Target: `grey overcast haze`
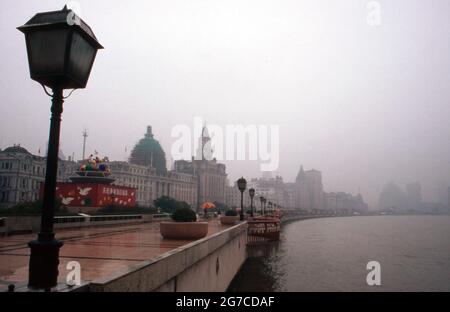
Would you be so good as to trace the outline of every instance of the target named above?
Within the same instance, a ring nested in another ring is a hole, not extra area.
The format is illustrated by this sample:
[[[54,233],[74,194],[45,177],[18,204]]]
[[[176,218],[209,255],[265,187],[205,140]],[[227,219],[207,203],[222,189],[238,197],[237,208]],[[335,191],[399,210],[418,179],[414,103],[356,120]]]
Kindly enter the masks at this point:
[[[359,191],[372,208],[376,205],[380,191],[387,182],[393,181],[403,189],[406,183],[421,182],[424,200],[436,201],[443,186],[448,188],[450,177],[450,0],[403,0],[377,1],[381,6],[381,24],[373,27],[367,23],[368,1],[279,0],[237,1],[200,0],[112,1],[78,1],[81,18],[89,24],[105,49],[99,51],[86,89],[76,91],[65,101],[61,137],[61,148],[66,156],[74,154],[76,159],[81,159],[83,128],[89,131],[87,150],[89,154],[95,150],[113,160],[125,160],[135,143],[144,135],[147,125],[151,125],[155,136],[169,157],[173,141],[170,130],[180,123],[192,127],[195,116],[203,118],[209,125],[280,125],[280,164],[277,172],[287,182],[294,180],[301,165],[321,170],[325,191],[345,191],[355,194]],[[59,1],[1,0],[0,5],[1,60],[0,65],[0,149],[19,144],[35,154],[45,152],[49,128],[50,100],[38,83],[30,79],[24,37],[16,28],[26,22],[37,12],[57,10],[72,2]],[[230,182],[243,175],[248,178],[260,177],[259,161],[225,161]]]

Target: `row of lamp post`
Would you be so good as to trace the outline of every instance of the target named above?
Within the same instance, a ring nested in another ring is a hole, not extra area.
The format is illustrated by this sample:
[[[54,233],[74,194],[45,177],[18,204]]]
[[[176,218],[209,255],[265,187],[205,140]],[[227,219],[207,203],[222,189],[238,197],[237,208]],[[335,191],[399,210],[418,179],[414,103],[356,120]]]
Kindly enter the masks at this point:
[[[25,36],[30,74],[31,78],[41,84],[46,92],[52,99],[49,137],[41,220],[41,227],[37,239],[28,243],[30,250],[28,287],[35,289],[42,289],[49,292],[57,284],[59,257],[59,250],[63,244],[61,241],[56,240],[53,230],[58,159],[61,118],[64,100],[63,89],[81,89],[85,88],[98,50],[103,48],[88,25],[65,6],[62,10],[49,12],[38,13],[24,25],[17,28],[26,35]],[[52,89],[52,95],[47,91],[45,87]]]
[[[243,201],[244,191],[246,190],[247,182],[245,178],[241,177],[241,178],[237,180],[237,184],[238,188],[241,193],[241,199],[240,220],[244,220],[244,205]],[[255,195],[255,191],[254,187],[249,189],[250,201],[251,199],[250,208],[250,212],[252,218],[254,215],[253,203],[253,199]],[[261,215],[265,215],[266,213],[266,206],[267,200],[264,196],[260,196],[261,208]],[[276,204],[269,201],[268,204],[269,211],[272,212],[276,210],[279,206]]]
[[[261,196],[260,198],[261,206],[261,215],[265,215],[265,207],[267,200],[265,197]]]

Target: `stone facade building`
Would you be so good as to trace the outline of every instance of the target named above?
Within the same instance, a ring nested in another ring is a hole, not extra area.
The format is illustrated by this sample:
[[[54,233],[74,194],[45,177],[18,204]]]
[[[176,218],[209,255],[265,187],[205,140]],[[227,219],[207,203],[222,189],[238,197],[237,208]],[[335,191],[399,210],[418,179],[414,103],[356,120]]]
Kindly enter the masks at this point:
[[[272,176],[265,176],[261,178],[257,179],[252,179],[249,181],[247,189],[251,188],[255,188],[255,194],[257,194],[257,197],[264,196],[267,200],[267,202],[271,202],[283,207],[287,206],[286,205],[286,200],[287,195],[285,185],[281,176],[277,175],[274,179]]]
[[[193,175],[197,178],[198,184],[198,197],[197,207],[200,207],[201,204],[207,201],[225,203],[226,201],[225,195],[226,181],[227,174],[225,165],[218,163],[215,159],[210,161],[208,160],[198,160],[192,159],[192,161],[179,160],[175,161],[174,168],[175,172],[183,174]]]
[[[169,196],[179,201],[184,201],[194,208],[198,205],[199,184],[197,175],[174,171],[167,171],[165,155],[158,141],[154,139],[149,126],[144,138],[139,141],[134,148],[129,162],[121,161],[113,161],[109,162],[112,175],[116,180],[113,184],[136,188],[136,201],[137,205],[146,207],[153,206],[154,200],[162,196]],[[25,148],[18,146],[12,146],[0,152],[0,208],[10,207],[21,202],[39,200],[40,185],[45,181],[46,158],[30,154]],[[70,182],[69,178],[74,175],[82,163],[60,159],[58,163],[58,182]],[[214,166],[214,161],[204,168],[202,163],[195,172],[201,172],[205,171],[209,173],[214,172],[211,168],[224,172],[223,165]],[[201,186],[216,185],[217,182],[212,175],[201,174],[202,182]],[[219,189],[212,187],[205,189],[223,202],[224,196],[220,197]],[[205,190],[201,190],[203,195]]]
[[[260,210],[260,197],[262,196],[267,199],[267,203],[271,202],[280,206],[286,209],[293,209],[292,192],[293,190],[291,189],[292,183],[284,183],[282,177],[278,175],[274,178],[269,175],[266,175],[260,178],[254,178],[247,182],[247,188],[244,193],[243,202],[246,209],[250,207],[251,200],[249,194],[249,188],[255,188],[254,207]],[[241,203],[241,194],[237,186],[237,181],[231,186],[227,186],[227,199],[226,204],[231,207],[240,207]]]
[[[213,202],[226,203],[226,182],[227,176],[225,164],[218,163],[216,159],[212,157],[213,153],[212,149],[210,147],[210,138],[206,127],[204,127],[202,131],[202,135],[199,141],[200,143],[196,158],[192,157],[191,161],[183,160],[177,160],[174,164],[174,171],[180,173],[193,175],[197,177],[198,185],[197,208],[199,208],[201,204],[208,201]]]
[[[296,184],[294,183],[285,183],[285,202],[284,207],[287,209],[295,209],[296,207],[295,199],[296,189]]]
[[[40,185],[45,181],[46,157],[37,156],[32,154],[27,150],[19,145],[14,145],[0,152],[0,208],[8,208],[24,201],[34,201],[39,199]],[[71,176],[77,167],[76,163],[70,160],[66,160],[60,159],[58,163],[58,182],[67,182],[69,176]]]
[[[184,174],[173,171],[169,171],[163,175],[158,175],[155,168],[137,165],[122,161],[112,161],[110,164],[112,175],[116,180],[113,184],[136,188],[136,201],[139,206],[153,206],[153,201],[162,196],[168,196],[180,201],[184,201],[193,207],[197,204],[197,179],[194,175]]]
[[[363,213],[368,211],[368,205],[364,201],[361,194],[354,196],[351,194],[343,192],[331,192],[329,193],[324,193],[324,210],[328,212],[333,212],[338,214],[343,213],[352,213],[356,212]]]

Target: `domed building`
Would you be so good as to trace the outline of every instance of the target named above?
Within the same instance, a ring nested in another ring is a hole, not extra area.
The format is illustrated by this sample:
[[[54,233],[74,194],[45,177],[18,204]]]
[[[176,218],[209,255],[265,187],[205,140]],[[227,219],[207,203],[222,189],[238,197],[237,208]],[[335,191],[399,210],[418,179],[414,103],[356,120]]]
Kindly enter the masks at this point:
[[[163,175],[167,174],[166,159],[165,153],[162,148],[159,142],[155,140],[152,131],[152,127],[148,125],[147,132],[142,140],[138,142],[133,149],[130,156],[129,161],[132,164],[149,167],[153,167],[158,175]]]
[[[16,145],[15,143],[14,145],[6,148],[3,152],[7,153],[22,154],[31,155],[31,154],[28,150],[23,147],[20,146],[20,144]]]

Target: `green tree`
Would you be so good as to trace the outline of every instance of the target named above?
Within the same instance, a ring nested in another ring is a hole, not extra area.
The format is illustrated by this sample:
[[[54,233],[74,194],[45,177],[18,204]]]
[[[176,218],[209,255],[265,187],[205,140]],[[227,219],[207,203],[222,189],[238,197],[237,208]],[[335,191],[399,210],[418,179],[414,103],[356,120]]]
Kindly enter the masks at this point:
[[[168,213],[172,214],[175,210],[183,208],[189,208],[190,210],[190,205],[183,201],[178,201],[168,196],[162,196],[155,200],[154,201],[154,206],[161,209],[162,212]]]
[[[223,203],[216,201],[214,201],[214,205],[217,207],[212,211],[215,211],[223,213],[229,209],[231,208],[227,205]]]

